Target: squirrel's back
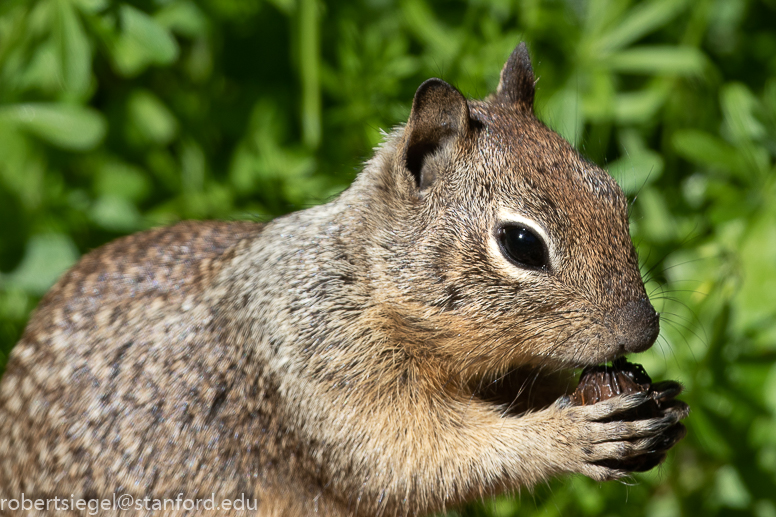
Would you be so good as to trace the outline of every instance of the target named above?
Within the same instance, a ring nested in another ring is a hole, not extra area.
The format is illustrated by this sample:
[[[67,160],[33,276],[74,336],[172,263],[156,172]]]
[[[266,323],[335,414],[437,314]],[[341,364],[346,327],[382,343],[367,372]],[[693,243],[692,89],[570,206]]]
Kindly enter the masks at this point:
[[[260,234],[262,226],[254,223],[184,222],[169,228],[161,228],[122,238],[84,256],[77,266],[64,275],[41,302],[14,353],[0,387],[0,406],[4,412],[0,425],[0,460],[3,494],[55,494],[66,482],[76,492],[95,494],[121,486],[138,486],[150,491],[181,485],[195,485],[197,470],[177,470],[176,477],[159,476],[166,466],[205,461],[209,465],[207,474],[221,490],[253,492],[249,486],[226,474],[236,466],[223,462],[222,451],[212,448],[212,439],[235,449],[246,447],[233,432],[248,424],[249,415],[236,414],[229,421],[222,409],[228,405],[232,386],[244,386],[249,374],[242,352],[221,344],[218,309],[218,294],[211,291],[221,270],[239,250],[241,245]]]

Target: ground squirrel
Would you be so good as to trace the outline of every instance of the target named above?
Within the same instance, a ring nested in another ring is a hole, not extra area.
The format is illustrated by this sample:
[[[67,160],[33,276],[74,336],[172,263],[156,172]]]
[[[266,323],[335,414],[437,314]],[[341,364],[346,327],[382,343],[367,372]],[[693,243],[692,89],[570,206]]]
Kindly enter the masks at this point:
[[[118,494],[157,498],[206,497],[257,499],[257,515],[422,515],[476,498],[528,486],[560,473],[581,473],[599,481],[627,476],[632,458],[651,454],[651,468],[682,435],[687,407],[678,401],[648,419],[623,420],[623,413],[645,402],[642,394],[619,396],[587,406],[571,405],[572,370],[650,348],[659,333],[659,317],[648,300],[629,233],[626,197],[610,176],[584,158],[533,115],[534,76],[525,45],[519,45],[503,68],[497,92],[484,101],[466,100],[458,90],[439,79],[426,80],[416,92],[407,124],[390,133],[349,189],[332,202],[260,224],[245,222],[187,222],[119,239],[84,256],[43,299],[11,356],[0,389],[0,498],[71,496],[98,499]]]

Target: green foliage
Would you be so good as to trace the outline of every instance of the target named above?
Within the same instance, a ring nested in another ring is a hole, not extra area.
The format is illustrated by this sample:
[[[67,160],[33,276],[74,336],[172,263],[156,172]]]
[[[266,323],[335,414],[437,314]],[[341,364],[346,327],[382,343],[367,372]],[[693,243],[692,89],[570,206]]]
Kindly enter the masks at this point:
[[[0,11],[0,364],[20,335],[28,315],[46,289],[81,254],[120,235],[185,218],[269,218],[327,200],[348,185],[385,130],[405,120],[415,88],[430,75],[444,78],[474,98],[495,90],[501,65],[519,40],[528,41],[538,78],[537,111],[543,120],[612,172],[632,199],[632,231],[663,326],[658,345],[638,359],[654,377],[681,380],[692,409],[688,436],[658,470],[635,476],[632,484],[596,483],[578,476],[463,509],[460,515],[776,515],[776,75],[776,3],[772,0],[521,0],[360,0],[132,0],[3,0]]]

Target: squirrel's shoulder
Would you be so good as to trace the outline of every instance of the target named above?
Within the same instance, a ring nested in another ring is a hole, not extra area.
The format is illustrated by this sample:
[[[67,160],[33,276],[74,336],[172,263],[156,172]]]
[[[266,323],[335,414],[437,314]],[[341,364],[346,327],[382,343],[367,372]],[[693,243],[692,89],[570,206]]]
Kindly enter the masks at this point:
[[[263,224],[251,222],[184,221],[171,226],[152,229],[117,239],[85,254],[75,266],[65,273],[41,301],[27,327],[20,344],[51,342],[56,335],[65,340],[73,334],[85,333],[87,341],[99,339],[123,328],[126,333],[131,331],[126,325],[128,321],[144,322],[143,326],[149,326],[152,320],[162,319],[171,312],[188,305],[200,305],[202,297],[223,269],[242,248],[249,245],[263,230]]]
[[[185,221],[166,227],[155,228],[120,238],[96,249],[83,256],[75,266],[63,276],[42,302],[42,307],[61,297],[72,300],[85,297],[107,299],[114,298],[139,297],[153,293],[153,297],[169,293],[181,294],[193,287],[207,284],[227,260],[233,256],[240,244],[250,240],[260,234],[265,225],[259,223],[243,221]]]

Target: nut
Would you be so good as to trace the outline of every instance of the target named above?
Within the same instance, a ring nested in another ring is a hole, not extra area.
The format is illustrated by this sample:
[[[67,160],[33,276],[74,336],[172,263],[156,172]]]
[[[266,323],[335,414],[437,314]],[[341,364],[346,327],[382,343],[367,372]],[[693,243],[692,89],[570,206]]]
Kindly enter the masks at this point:
[[[602,365],[584,368],[577,389],[571,396],[572,402],[576,405],[591,405],[618,395],[648,392],[652,385],[652,380],[641,365],[630,363],[623,358],[614,361],[612,366]]]

